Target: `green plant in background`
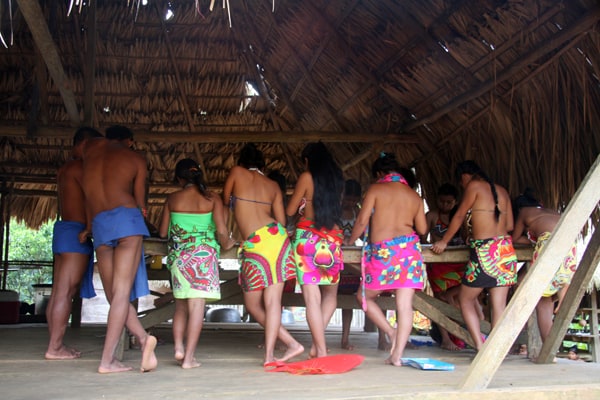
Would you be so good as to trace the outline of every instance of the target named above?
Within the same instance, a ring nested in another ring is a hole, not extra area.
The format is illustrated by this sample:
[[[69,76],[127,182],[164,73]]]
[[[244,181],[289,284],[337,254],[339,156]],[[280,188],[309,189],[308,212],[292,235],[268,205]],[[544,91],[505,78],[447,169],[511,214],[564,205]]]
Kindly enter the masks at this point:
[[[52,250],[52,238],[54,221],[49,221],[41,226],[38,230],[31,229],[13,219],[10,224],[9,245],[9,253],[8,258],[9,262],[16,261],[20,264],[24,261],[33,261],[27,265],[20,265],[16,266],[10,265],[10,270],[7,276],[7,289],[19,292],[21,302],[34,303],[34,291],[32,285],[52,283],[52,266],[45,266],[37,268],[35,262],[39,261],[47,263],[52,261],[53,257]]]

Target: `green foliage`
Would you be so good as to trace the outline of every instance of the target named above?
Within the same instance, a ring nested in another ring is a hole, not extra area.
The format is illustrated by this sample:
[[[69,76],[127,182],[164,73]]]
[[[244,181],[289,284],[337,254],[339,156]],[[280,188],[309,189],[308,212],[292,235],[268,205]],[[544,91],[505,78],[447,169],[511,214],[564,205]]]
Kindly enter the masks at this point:
[[[53,258],[52,249],[52,238],[54,221],[50,221],[41,226],[39,230],[34,230],[27,227],[21,223],[17,223],[14,219],[11,220],[9,236],[9,261],[38,261],[51,262]],[[7,289],[18,291],[20,295],[20,300],[32,304],[34,301],[34,296],[35,292],[32,285],[37,284],[52,283],[52,267],[28,268],[30,266],[11,266],[7,276]]]

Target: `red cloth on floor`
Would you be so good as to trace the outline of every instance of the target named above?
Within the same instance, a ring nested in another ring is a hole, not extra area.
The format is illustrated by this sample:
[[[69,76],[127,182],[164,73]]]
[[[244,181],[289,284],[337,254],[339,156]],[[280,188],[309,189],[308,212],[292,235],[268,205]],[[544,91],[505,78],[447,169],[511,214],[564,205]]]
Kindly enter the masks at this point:
[[[364,356],[355,354],[342,354],[315,358],[297,362],[286,363],[277,361],[265,364],[265,371],[270,372],[288,372],[292,374],[302,375],[317,374],[334,374],[347,372],[360,365],[364,361]]]

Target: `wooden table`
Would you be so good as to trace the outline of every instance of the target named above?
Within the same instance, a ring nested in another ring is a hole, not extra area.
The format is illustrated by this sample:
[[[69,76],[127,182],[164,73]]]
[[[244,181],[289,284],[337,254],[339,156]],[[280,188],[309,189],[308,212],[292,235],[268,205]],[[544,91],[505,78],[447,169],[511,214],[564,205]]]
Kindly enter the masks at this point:
[[[461,327],[465,325],[460,310],[423,292],[417,291],[413,299],[413,308],[421,313],[470,345],[475,346],[467,330]],[[221,300],[210,304],[243,304],[243,296],[237,281],[238,270],[222,269],[220,273],[221,283]],[[466,262],[469,258],[469,248],[465,246],[450,246],[441,254],[432,253],[430,245],[423,245],[422,255],[425,263],[455,263]],[[172,318],[175,303],[171,302],[160,307],[140,314],[140,320],[145,329],[162,322]],[[343,246],[343,254],[346,274],[360,276],[360,268],[361,248],[354,246]],[[167,244],[166,239],[150,238],[144,240],[144,250],[146,255],[167,255]],[[354,295],[347,295],[339,294],[337,308],[354,309],[360,308]],[[295,293],[284,293],[282,300],[282,306],[304,306],[304,301],[301,294]],[[522,262],[530,261],[532,257],[532,246],[517,245],[515,248],[518,260]],[[170,280],[170,273],[165,269],[157,270],[148,268],[148,280]],[[382,309],[395,309],[395,299],[391,297],[379,297],[378,302]],[[221,252],[220,259],[237,259],[237,247],[229,250]],[[489,322],[482,320],[481,327],[482,332],[487,334],[491,329]]]

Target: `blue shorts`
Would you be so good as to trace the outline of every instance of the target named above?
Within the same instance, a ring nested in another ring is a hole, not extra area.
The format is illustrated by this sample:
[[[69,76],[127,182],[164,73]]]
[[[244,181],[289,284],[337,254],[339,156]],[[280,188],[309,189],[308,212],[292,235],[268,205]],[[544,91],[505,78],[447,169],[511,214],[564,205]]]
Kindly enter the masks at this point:
[[[87,268],[82,279],[80,291],[80,297],[85,298],[94,298],[96,295],[93,285],[94,260],[93,253],[94,249],[91,240],[81,243],[79,240],[79,233],[86,229],[83,223],[71,221],[57,221],[54,225],[53,232],[52,250],[53,254],[74,253],[84,254],[89,256],[89,260]]]
[[[94,249],[103,245],[113,247],[118,247],[118,240],[125,237],[142,235],[144,237],[149,237],[150,235],[143,217],[140,210],[137,208],[118,207],[111,210],[104,211],[97,214],[92,221],[92,230]],[[130,297],[132,301],[140,297],[150,294],[143,249],[142,247],[141,255]]]

